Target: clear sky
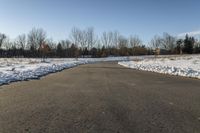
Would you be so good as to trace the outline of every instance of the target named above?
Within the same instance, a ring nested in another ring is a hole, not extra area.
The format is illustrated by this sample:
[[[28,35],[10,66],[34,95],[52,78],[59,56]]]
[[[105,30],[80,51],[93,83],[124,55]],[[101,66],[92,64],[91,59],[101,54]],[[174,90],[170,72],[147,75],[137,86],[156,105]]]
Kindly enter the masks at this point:
[[[182,33],[188,32],[193,33],[199,33],[200,29],[200,0],[0,0],[0,32],[8,35],[13,38],[22,33],[27,33],[34,27],[38,28],[42,28],[48,33],[48,37],[52,37],[55,41],[56,40],[64,39],[68,37],[72,27],[86,28],[91,26],[95,28],[96,33],[99,34],[105,31],[116,30],[125,35],[125,36],[129,36],[130,34],[137,35],[146,42],[150,41],[151,38],[155,35],[162,35],[163,32],[167,32],[173,35],[178,35]]]

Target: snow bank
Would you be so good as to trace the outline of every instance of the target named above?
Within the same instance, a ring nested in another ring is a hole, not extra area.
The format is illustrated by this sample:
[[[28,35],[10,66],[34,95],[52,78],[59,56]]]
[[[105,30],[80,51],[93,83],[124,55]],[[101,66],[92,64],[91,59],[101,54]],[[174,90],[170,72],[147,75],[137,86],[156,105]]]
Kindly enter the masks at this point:
[[[196,78],[200,79],[200,55],[194,55],[188,56],[190,55],[186,55],[182,56],[171,56],[165,57],[165,56],[157,58],[144,58],[143,60],[137,61],[129,61],[119,62],[118,64],[122,65],[123,66],[139,70],[149,71],[154,72],[166,74],[189,77]]]
[[[31,79],[37,79],[42,76],[52,73],[60,71],[64,69],[74,67],[82,64],[93,63],[101,61],[120,61],[127,60],[127,58],[125,57],[110,57],[108,58],[81,58],[77,60],[78,59],[45,59],[45,61],[40,59],[36,59],[18,58],[4,58],[0,59],[0,85],[5,84],[16,81],[21,81]]]

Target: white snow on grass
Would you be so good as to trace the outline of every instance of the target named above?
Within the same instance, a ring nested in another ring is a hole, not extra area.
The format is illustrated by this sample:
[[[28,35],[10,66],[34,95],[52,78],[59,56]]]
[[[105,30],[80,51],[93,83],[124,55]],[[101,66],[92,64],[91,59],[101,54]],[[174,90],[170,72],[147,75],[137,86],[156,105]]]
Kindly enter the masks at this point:
[[[180,56],[160,56],[156,58],[150,57],[152,58],[144,58],[140,60],[128,61],[124,61],[117,63],[119,64],[126,67],[135,69],[140,70],[155,72],[160,73],[187,77],[196,78],[200,79],[200,55],[184,55]]]
[[[93,63],[103,61],[120,61],[127,60],[127,57],[110,57],[108,58],[88,58],[72,59],[73,58],[65,59],[47,59],[43,60],[41,59],[37,59],[29,58],[31,59],[25,58],[0,58],[0,85],[5,84],[16,81],[20,81],[32,79],[37,79],[41,77],[50,73],[52,73],[60,71],[64,69],[74,67],[82,64]]]

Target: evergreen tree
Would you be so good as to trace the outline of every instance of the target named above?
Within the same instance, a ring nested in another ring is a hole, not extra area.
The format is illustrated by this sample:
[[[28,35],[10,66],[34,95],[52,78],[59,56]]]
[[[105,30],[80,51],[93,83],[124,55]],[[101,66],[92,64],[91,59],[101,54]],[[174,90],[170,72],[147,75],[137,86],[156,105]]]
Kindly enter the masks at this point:
[[[63,49],[61,44],[60,42],[57,46],[56,53],[57,56],[59,57],[63,57]]]
[[[192,54],[193,52],[193,48],[195,41],[193,37],[189,37],[187,34],[184,41],[184,52],[188,54]]]
[[[79,50],[75,44],[72,44],[70,48],[70,53],[71,57],[77,57],[75,58],[79,57]]]
[[[184,40],[180,39],[175,43],[177,44],[176,48],[177,54],[182,54],[182,46],[181,46],[183,42],[183,41]]]

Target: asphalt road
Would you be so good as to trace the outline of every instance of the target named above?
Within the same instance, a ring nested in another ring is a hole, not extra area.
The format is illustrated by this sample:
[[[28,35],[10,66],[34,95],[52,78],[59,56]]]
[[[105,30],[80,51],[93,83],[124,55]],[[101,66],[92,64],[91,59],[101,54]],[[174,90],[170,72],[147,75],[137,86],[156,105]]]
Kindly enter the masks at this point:
[[[181,77],[169,76],[154,73],[138,71],[122,67],[114,63],[104,63],[84,65],[57,73],[48,75],[40,80],[26,81],[14,83],[0,87],[0,133],[85,133],[200,133],[200,80],[190,79]]]

